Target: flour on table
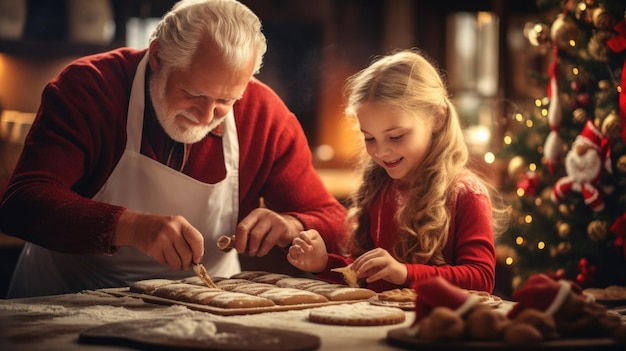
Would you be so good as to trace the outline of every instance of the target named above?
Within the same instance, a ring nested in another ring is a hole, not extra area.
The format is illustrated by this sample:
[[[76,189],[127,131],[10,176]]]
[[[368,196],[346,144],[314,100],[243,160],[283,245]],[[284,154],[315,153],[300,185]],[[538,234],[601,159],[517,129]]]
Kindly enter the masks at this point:
[[[146,333],[152,335],[156,334],[170,337],[200,340],[216,339],[228,337],[227,333],[217,333],[217,329],[215,323],[204,319],[176,318],[159,327],[146,330]]]

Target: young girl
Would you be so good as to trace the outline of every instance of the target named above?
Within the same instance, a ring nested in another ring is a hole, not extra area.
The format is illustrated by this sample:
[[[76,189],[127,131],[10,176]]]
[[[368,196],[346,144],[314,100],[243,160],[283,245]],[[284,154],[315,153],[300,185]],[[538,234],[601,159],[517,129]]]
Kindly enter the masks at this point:
[[[447,89],[435,66],[419,52],[407,50],[383,57],[349,79],[346,87],[347,103],[346,114],[356,118],[365,146],[361,165],[363,182],[352,197],[352,203],[347,220],[352,232],[351,246],[344,253],[327,253],[325,243],[316,230],[303,231],[292,243],[287,258],[293,265],[302,270],[319,274],[319,279],[343,283],[342,276],[330,270],[348,265],[371,290],[380,291],[413,286],[428,277],[441,276],[461,288],[491,292],[494,288],[495,272],[494,232],[498,230],[500,221],[493,214],[505,214],[492,205],[496,190],[467,167],[468,151],[464,141],[457,111],[448,97]]]

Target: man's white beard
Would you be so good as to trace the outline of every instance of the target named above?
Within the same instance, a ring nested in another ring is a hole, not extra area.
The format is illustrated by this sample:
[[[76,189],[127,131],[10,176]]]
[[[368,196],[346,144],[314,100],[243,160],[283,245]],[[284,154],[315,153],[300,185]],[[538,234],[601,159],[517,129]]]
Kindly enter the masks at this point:
[[[149,82],[150,88],[150,95],[157,118],[166,133],[174,140],[181,143],[192,144],[202,140],[206,135],[223,121],[226,116],[213,119],[208,125],[191,126],[177,121],[177,116],[181,116],[197,124],[199,120],[191,113],[184,110],[170,111],[169,105],[166,99],[165,92],[167,78],[171,70],[166,69],[162,69],[160,73],[154,72],[152,77]]]
[[[565,166],[568,176],[572,178],[575,183],[582,183],[593,182],[599,174],[601,167],[601,160],[597,152],[592,149],[587,150],[587,152],[582,155],[578,155],[573,149],[567,153]]]

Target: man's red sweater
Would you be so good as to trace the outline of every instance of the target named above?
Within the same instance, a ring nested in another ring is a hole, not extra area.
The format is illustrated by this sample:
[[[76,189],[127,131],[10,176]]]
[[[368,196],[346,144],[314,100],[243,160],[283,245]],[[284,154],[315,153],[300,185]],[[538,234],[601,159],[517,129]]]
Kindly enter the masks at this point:
[[[132,82],[139,62],[145,54],[145,50],[119,49],[113,51],[81,58],[69,65],[44,88],[40,109],[26,139],[24,148],[0,205],[0,226],[3,232],[47,248],[68,253],[112,253],[112,234],[123,208],[91,200],[108,178],[123,153],[126,142],[126,119]],[[345,208],[329,194],[312,165],[310,149],[300,124],[277,95],[266,85],[253,78],[241,99],[233,107],[240,147],[239,192],[239,220],[258,207],[261,196],[266,207],[277,212],[295,215],[307,228],[315,228],[324,234],[327,243],[332,247],[345,239],[344,226]],[[211,134],[199,142],[191,145],[183,173],[204,183],[216,183],[225,177],[221,137]],[[143,154],[164,163],[162,145],[170,139],[152,118],[144,118]]]

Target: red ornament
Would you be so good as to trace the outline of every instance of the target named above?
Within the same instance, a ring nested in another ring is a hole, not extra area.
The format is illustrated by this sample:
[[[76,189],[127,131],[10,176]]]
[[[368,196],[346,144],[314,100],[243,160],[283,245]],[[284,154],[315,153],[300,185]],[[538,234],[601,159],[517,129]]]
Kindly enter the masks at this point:
[[[576,282],[581,286],[585,284],[585,277],[582,273],[578,273],[576,277]]]

